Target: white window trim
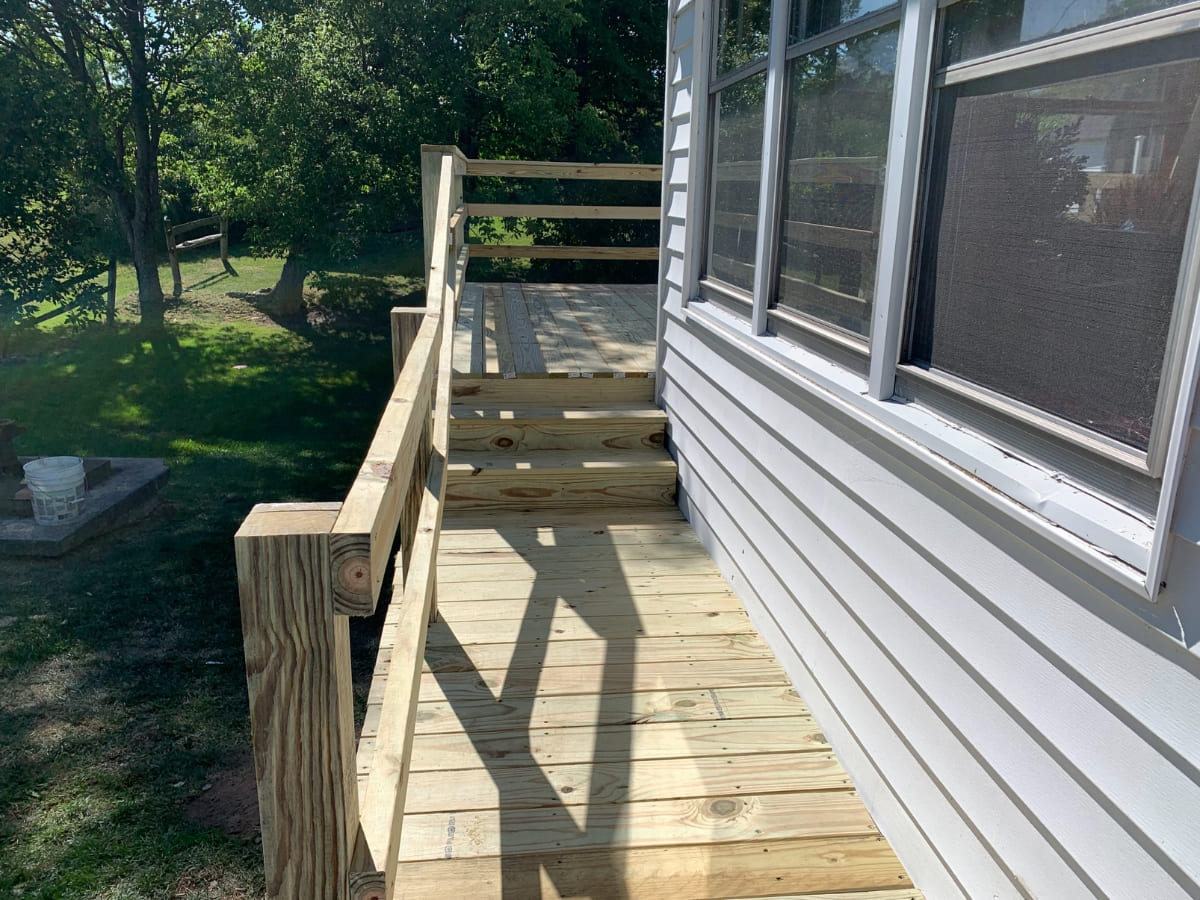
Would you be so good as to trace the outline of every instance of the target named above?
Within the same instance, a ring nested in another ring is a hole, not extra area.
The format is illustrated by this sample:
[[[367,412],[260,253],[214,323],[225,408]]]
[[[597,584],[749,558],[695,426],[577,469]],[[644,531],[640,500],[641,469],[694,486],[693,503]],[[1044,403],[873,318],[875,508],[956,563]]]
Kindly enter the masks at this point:
[[[1062,479],[1057,474],[1011,452],[917,404],[873,400],[867,393],[867,380],[809,350],[779,337],[753,335],[747,322],[710,303],[694,302],[683,311],[687,321],[718,337],[808,394],[817,394],[875,432],[883,443],[933,464],[968,495],[999,514],[1021,522],[1123,588],[1153,601],[1146,574],[1155,543],[1162,529],[1106,499]]]
[[[869,378],[865,379],[798,345],[766,333],[772,266],[760,265],[774,250],[774,232],[778,214],[784,68],[786,64],[786,24],[789,0],[773,0],[766,103],[781,111],[767,119],[764,133],[764,177],[760,197],[753,312],[749,323],[699,299],[702,267],[700,228],[688,229],[683,316],[809,392],[817,388],[893,444],[925,457],[933,457],[973,496],[1026,524],[1097,572],[1154,604],[1163,584],[1171,537],[1170,525],[1180,483],[1200,377],[1200,176],[1196,182],[1172,337],[1162,378],[1171,378],[1167,426],[1155,430],[1160,442],[1147,457],[1161,459],[1161,489],[1154,523],[1080,486],[1068,484],[1056,473],[1012,453],[918,405],[893,401],[918,215],[925,138],[932,93],[937,13],[959,0],[902,0],[895,84],[930,84],[926,91],[894,91],[871,337]],[[1113,39],[1132,44],[1200,28],[1200,1],[1105,25],[1073,33],[951,67],[937,81],[974,79],[1016,54],[1060,53],[1062,43],[1109,48]],[[693,156],[687,177],[691,223],[707,222],[708,182],[707,154],[714,19],[706,8],[712,3],[698,3],[697,53],[692,93]],[[1130,38],[1130,25],[1140,23],[1145,31]]]
[[[768,49],[763,131],[762,162],[755,255],[756,265],[753,286],[752,328],[755,334],[761,335],[767,332],[767,310],[772,289],[777,245],[775,238],[781,205],[780,190],[780,174],[784,117],[785,53],[788,41],[789,1],[774,0],[772,6]]]
[[[885,180],[870,339],[870,373],[868,392],[873,399],[882,400],[893,397],[902,340],[905,304],[920,197],[921,170],[931,92],[894,90]],[[929,83],[934,49],[934,22],[938,7],[937,0],[903,0],[897,54],[896,85]]]

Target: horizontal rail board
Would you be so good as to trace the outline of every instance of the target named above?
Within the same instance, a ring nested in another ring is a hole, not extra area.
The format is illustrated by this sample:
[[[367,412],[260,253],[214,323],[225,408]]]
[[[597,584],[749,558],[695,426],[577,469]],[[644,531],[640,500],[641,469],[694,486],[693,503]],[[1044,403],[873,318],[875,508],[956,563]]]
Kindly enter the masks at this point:
[[[554,162],[505,160],[467,159],[465,174],[469,176],[485,176],[531,178],[648,181],[662,181],[662,165]]]
[[[504,203],[471,203],[466,207],[467,215],[481,217],[516,217],[570,219],[638,219],[655,220],[660,217],[661,210],[660,206],[602,206]]]
[[[220,232],[200,237],[179,242],[175,245],[177,250],[183,250],[195,248],[219,242],[223,236]]]
[[[331,534],[331,560],[335,568],[335,610],[342,614],[371,614],[377,601],[398,524],[399,510],[410,481],[417,448],[428,412],[428,402],[436,368],[436,346],[442,332],[442,317],[427,315],[419,330],[411,351],[382,415],[370,447]]]
[[[168,226],[169,230],[175,235],[186,233],[197,230],[204,227],[215,225],[221,225],[223,219],[219,216],[212,216],[198,219],[172,226]]]
[[[564,259],[619,259],[654,260],[658,258],[659,250],[658,246],[648,247],[550,246],[542,245],[476,244],[470,244],[470,255],[474,258],[541,258]]]

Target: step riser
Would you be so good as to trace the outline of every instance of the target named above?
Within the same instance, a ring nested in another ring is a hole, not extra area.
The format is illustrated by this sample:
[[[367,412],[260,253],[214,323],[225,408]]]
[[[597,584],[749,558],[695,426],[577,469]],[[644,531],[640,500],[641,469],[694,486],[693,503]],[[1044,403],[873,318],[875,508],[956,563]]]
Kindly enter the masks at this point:
[[[652,402],[654,397],[655,380],[651,378],[473,378],[455,377],[452,385],[453,403],[457,405],[483,405],[550,406],[555,405],[579,408],[601,408],[631,403]]]
[[[676,476],[670,471],[639,474],[626,471],[587,473],[562,472],[546,473],[530,470],[522,473],[503,472],[502,477],[488,477],[486,473],[450,479],[447,484],[445,502],[447,509],[511,509],[613,506],[675,505]]]
[[[478,421],[452,420],[450,427],[450,449],[459,451],[509,453],[527,450],[622,449],[661,449],[665,447],[665,433],[661,422],[606,420],[557,421],[509,421],[488,420]]]

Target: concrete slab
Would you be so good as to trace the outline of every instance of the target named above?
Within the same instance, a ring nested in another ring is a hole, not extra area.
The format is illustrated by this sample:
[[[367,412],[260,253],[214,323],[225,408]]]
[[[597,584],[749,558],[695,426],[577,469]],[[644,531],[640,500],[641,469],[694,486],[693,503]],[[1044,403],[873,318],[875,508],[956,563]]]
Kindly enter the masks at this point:
[[[118,527],[143,515],[157,503],[158,494],[169,478],[169,470],[160,459],[134,458],[109,458],[111,475],[93,488],[89,488],[80,516],[73,520],[52,525],[39,525],[30,517],[0,517],[0,556],[60,556],[93,537]]]

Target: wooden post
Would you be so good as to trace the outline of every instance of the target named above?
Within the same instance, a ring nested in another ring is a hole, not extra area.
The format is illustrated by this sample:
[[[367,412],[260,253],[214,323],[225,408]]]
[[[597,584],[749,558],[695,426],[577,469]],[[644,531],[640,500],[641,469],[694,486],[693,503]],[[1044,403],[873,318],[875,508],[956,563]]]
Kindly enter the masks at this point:
[[[165,218],[164,225],[168,255],[173,278],[173,296],[180,297],[183,288],[177,248],[173,228]]]
[[[416,337],[426,313],[425,307],[393,307],[390,314],[394,382],[399,379],[400,372]]]
[[[106,313],[106,324],[112,327],[115,323],[116,291],[117,267],[117,261],[115,257],[111,257],[108,266],[107,296]]]
[[[226,268],[229,265],[228,252],[228,217],[222,216],[220,222],[220,257],[221,261]]]
[[[398,533],[400,537],[401,563],[397,570],[406,576],[409,568],[426,478],[431,444],[431,414],[427,411],[414,461],[410,483],[401,507]],[[426,314],[425,308],[398,308],[391,309],[392,351],[393,355],[394,377],[398,378]]]
[[[439,149],[428,149],[423,145],[421,155],[422,214],[423,222],[424,256],[426,284],[428,286],[433,250],[433,238],[437,213],[441,163],[443,152]]]
[[[236,533],[235,545],[267,891],[268,898],[348,900],[352,859],[359,833],[348,619],[334,614],[328,538],[341,504],[268,504],[256,506]]]

